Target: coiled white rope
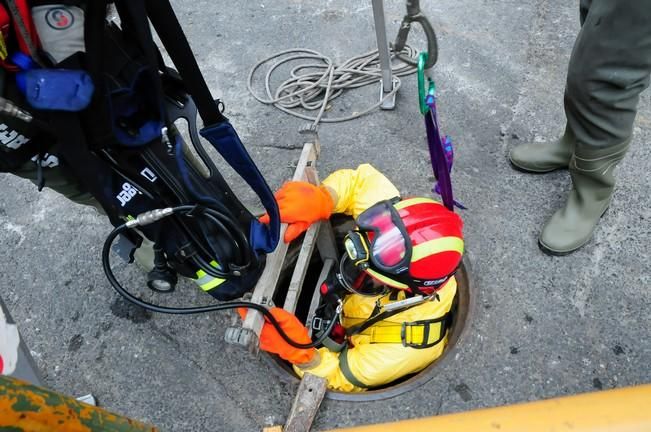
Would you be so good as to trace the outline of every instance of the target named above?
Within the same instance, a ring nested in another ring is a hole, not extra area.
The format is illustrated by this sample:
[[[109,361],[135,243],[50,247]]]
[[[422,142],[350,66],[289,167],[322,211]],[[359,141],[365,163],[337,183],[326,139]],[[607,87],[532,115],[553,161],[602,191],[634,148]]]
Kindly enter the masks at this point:
[[[319,123],[332,123],[348,121],[362,116],[378,108],[385,100],[394,96],[401,86],[400,77],[415,73],[418,68],[403,62],[392,64],[393,78],[393,89],[385,94],[381,100],[366,109],[354,113],[348,116],[332,118],[323,116],[332,101],[343,94],[345,90],[357,88],[379,82],[383,78],[379,62],[378,49],[351,58],[340,65],[335,65],[331,58],[313,50],[297,48],[285,50],[272,55],[255,64],[248,75],[247,86],[250,93],[259,101],[265,104],[272,105],[284,112],[296,117],[313,122],[310,128],[315,129]],[[271,88],[271,79],[276,69],[288,62],[305,59],[309,62],[293,67],[290,72],[290,77],[279,85],[273,92]],[[253,90],[254,75],[258,69],[275,60],[266,72],[264,80],[265,96],[260,98]],[[418,54],[413,48],[406,46],[401,55],[416,59]],[[304,111],[314,111],[318,110],[317,115],[308,115]]]

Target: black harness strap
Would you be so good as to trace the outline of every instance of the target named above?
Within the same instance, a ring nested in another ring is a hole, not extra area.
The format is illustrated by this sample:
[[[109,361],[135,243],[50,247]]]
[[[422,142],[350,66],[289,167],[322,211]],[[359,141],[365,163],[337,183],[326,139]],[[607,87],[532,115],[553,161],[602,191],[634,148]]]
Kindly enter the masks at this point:
[[[106,87],[104,73],[105,68],[104,31],[106,24],[106,13],[108,4],[108,0],[93,0],[86,3],[84,35],[86,49],[85,56],[85,68],[91,76],[96,88],[90,105],[83,115],[89,117],[89,123],[93,125],[92,134],[88,135],[88,148],[96,149],[105,148],[113,142],[113,132],[109,121],[110,116],[104,93]]]
[[[375,308],[372,313],[370,318],[362,323],[355,326],[349,327],[346,331],[346,336],[351,336],[362,332],[378,322],[403,312],[409,309],[417,306],[423,303],[421,301],[420,303],[408,305],[394,310],[386,311],[378,313],[380,309],[379,303]],[[433,299],[440,301],[438,294],[436,294]],[[432,301],[425,298],[424,301]]]
[[[213,98],[200,70],[188,41],[168,0],[145,0],[148,15],[156,31],[184,82],[188,91],[194,100],[201,118],[206,126],[220,123],[227,120],[220,111],[218,104]]]
[[[346,329],[346,336],[352,336],[358,334],[362,332],[373,325],[381,321],[403,312],[416,305],[405,306],[405,307],[393,310],[387,311],[382,312],[372,316],[367,320],[362,323],[355,326],[350,327]]]
[[[121,222],[116,216],[115,204],[107,198],[102,173],[106,173],[106,166],[97,156],[85,148],[86,138],[77,117],[74,113],[52,112],[50,116],[51,123],[61,125],[56,131],[57,139],[56,154],[61,156],[64,161],[69,172],[77,179],[82,186],[98,200],[106,212],[112,224],[117,226]]]
[[[98,199],[114,225],[120,222],[116,217],[115,204],[106,197],[106,187],[102,173],[106,173],[106,167],[96,154],[89,150],[89,143],[86,135],[79,120],[79,114],[59,111],[53,111],[48,114],[48,120],[52,126],[51,131],[56,137],[56,154],[60,156],[70,172],[88,192]],[[87,3],[85,18],[86,63],[86,67],[95,82],[96,88],[103,88],[102,68],[103,62],[101,46],[104,32],[107,0],[94,0]],[[90,106],[85,112],[93,112],[93,118],[101,119],[105,109],[102,91],[96,91]],[[102,122],[93,122],[93,137],[98,137],[100,141],[106,139],[111,133],[107,123]],[[79,68],[78,58],[70,58],[64,66],[72,68]]]
[[[362,382],[355,376],[350,367],[347,356],[348,352],[348,346],[344,347],[339,356],[339,366],[341,371],[346,379],[352,384],[357,387],[364,388],[369,388],[369,386]]]
[[[160,100],[160,108],[161,116],[166,117],[165,111],[163,107],[164,94],[162,82],[158,69],[162,66],[160,60],[162,59],[154,41],[147,18],[147,13],[144,2],[131,0],[121,0],[115,2],[120,17],[127,20],[123,22],[123,29],[129,33],[134,35],[140,46],[148,65],[152,70],[151,75],[155,88],[157,100]],[[169,122],[164,118],[165,124]]]

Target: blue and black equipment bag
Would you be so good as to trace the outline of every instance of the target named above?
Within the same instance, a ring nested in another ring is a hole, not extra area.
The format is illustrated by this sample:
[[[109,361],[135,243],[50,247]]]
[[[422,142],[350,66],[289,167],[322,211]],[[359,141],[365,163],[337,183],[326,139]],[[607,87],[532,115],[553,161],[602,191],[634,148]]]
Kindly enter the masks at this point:
[[[78,0],[59,2],[41,15],[57,24],[67,25],[77,17],[84,16],[83,36],[85,48],[57,62],[37,48],[34,63],[4,72],[4,97],[34,118],[31,122],[6,110],[0,111],[0,122],[29,142],[20,149],[0,146],[0,170],[9,171],[36,155],[54,154],[70,174],[99,202],[114,226],[142,220],[139,216],[157,209],[172,209],[162,217],[121,234],[120,246],[128,245],[126,254],[132,257],[134,248],[140,245],[143,236],[154,243],[155,266],[196,280],[204,290],[221,300],[235,299],[253,288],[263,268],[265,255],[274,250],[279,240],[280,223],[278,209],[270,189],[227,118],[221,113],[219,100],[214,100],[199,69],[194,56],[168,0]],[[237,198],[204,149],[200,136],[204,138],[255,192],[271,217],[270,225],[262,225]],[[175,67],[167,67],[152,37],[151,22]],[[186,143],[173,124],[180,119],[187,121],[190,141]],[[119,20],[107,20],[108,8],[114,8]],[[202,119],[204,128],[197,128],[197,115]],[[78,8],[67,15],[66,7]],[[204,167],[197,166],[196,157]]]

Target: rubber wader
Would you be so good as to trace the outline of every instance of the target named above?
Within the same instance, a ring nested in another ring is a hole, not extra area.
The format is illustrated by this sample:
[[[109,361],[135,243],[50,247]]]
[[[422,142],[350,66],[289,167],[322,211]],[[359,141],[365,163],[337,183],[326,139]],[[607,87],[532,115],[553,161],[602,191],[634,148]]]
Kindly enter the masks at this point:
[[[568,254],[586,244],[590,239],[597,223],[610,204],[615,184],[614,169],[624,156],[630,144],[640,93],[648,87],[651,70],[651,0],[581,0],[580,9],[581,27],[570,59],[564,100],[567,126],[564,138],[552,145],[525,145],[511,153],[511,161],[519,168],[535,172],[550,171],[569,164],[573,187],[565,204],[545,225],[540,236],[539,243],[544,252],[559,255]]]
[[[569,127],[566,127],[565,134],[555,142],[551,144],[545,144],[529,143],[521,145],[512,149],[509,155],[510,162],[516,169],[527,172],[541,174],[568,167],[575,145],[575,138],[573,133]]]

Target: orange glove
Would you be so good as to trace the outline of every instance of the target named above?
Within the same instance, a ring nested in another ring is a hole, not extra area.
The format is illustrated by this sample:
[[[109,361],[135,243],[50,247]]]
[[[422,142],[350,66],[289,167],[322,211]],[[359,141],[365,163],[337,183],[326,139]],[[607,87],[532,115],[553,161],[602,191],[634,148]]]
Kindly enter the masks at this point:
[[[310,225],[316,221],[328,219],[332,213],[334,206],[333,198],[324,186],[319,187],[307,182],[291,181],[286,183],[276,192],[275,197],[278,203],[280,212],[281,222],[289,224],[285,232],[284,241],[288,244],[302,233],[307,230]],[[269,216],[266,214],[259,219],[263,223],[269,223]]]
[[[269,322],[266,319],[259,338],[260,348],[264,351],[276,354],[285,360],[298,365],[310,362],[314,357],[316,353],[316,348],[304,349],[296,348],[287,343],[280,335],[274,326]],[[312,342],[307,329],[297,318],[296,316],[281,308],[273,307],[270,311],[286,334],[294,341],[305,344]],[[246,315],[246,309],[240,308],[237,311],[243,320]]]

